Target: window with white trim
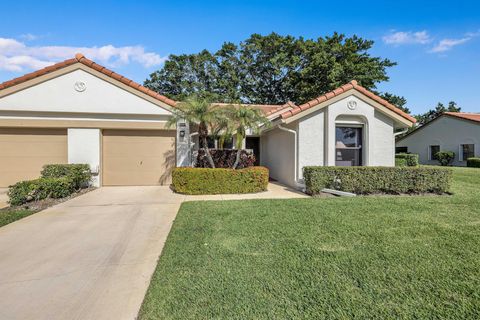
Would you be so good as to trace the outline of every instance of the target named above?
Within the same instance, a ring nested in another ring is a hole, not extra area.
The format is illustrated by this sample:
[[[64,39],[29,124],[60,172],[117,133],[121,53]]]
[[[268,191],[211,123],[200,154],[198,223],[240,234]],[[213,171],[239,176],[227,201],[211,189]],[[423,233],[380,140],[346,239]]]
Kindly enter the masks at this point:
[[[459,156],[459,161],[466,161],[467,159],[475,156],[474,144],[462,144],[460,145]]]
[[[440,146],[438,145],[430,145],[429,148],[429,160],[437,160],[437,153],[440,152]]]

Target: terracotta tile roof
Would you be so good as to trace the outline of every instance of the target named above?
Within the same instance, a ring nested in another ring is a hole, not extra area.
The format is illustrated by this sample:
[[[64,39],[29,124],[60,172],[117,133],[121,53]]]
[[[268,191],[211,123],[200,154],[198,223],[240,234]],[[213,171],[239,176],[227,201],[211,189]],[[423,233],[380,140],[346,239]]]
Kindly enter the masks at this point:
[[[272,115],[273,114],[283,110],[288,109],[299,108],[293,102],[289,101],[288,102],[282,105],[278,106],[275,108],[270,109],[266,114],[268,116]]]
[[[168,98],[133,81],[102,66],[88,59],[82,53],[77,53],[73,59],[69,59],[55,64],[31,73],[26,74],[20,77],[4,82],[0,84],[0,90],[10,87],[41,76],[55,71],[77,63],[80,63],[106,75],[156,99],[165,103],[170,106],[174,107],[176,105],[176,101]]]
[[[229,103],[212,103],[212,105],[221,107],[224,106],[243,106],[255,108],[260,109],[263,113],[267,115],[271,113],[274,110],[282,108],[285,105],[278,105],[258,104],[247,104]]]
[[[458,112],[445,112],[444,114],[455,117],[469,120],[473,121],[480,122],[480,113],[476,113]]]
[[[384,99],[378,96],[359,85],[358,85],[357,81],[354,80],[349,83],[342,86],[332,91],[318,97],[317,98],[291,109],[284,112],[280,115],[280,118],[286,119],[308,109],[309,109],[321,103],[341,94],[347,91],[354,89],[360,92],[394,112],[415,124],[416,120],[415,118],[396,107]]]

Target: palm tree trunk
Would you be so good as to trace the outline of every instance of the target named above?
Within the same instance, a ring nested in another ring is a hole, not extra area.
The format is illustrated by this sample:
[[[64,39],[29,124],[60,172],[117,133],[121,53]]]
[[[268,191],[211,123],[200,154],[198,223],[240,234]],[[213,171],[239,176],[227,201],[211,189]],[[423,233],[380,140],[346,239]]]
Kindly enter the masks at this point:
[[[205,136],[203,139],[205,153],[208,161],[211,167],[211,168],[215,168],[215,165],[212,157],[209,150],[208,145],[207,139]]]
[[[236,155],[236,159],[232,167],[232,169],[236,169],[240,161],[240,159],[243,141],[243,135],[239,132],[237,132],[236,137],[236,146],[237,150]]]
[[[225,135],[221,135],[219,138],[218,143],[218,149],[219,149],[223,150],[224,148],[225,139]]]
[[[210,153],[210,151],[208,147],[208,143],[207,139],[208,135],[208,131],[207,127],[205,123],[200,123],[199,126],[199,141],[202,141],[206,156],[211,168],[215,168],[215,165],[212,157]]]
[[[240,161],[241,149],[237,149],[236,155],[236,159],[232,167],[232,169],[236,169]]]

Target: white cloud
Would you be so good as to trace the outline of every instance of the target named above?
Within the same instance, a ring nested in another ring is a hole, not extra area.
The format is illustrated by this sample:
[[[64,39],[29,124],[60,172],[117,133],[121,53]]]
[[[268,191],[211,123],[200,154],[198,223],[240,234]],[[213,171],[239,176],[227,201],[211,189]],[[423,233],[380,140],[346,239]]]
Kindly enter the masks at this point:
[[[116,47],[112,45],[85,47],[59,46],[30,46],[18,40],[9,38],[0,38],[0,70],[19,72],[38,69],[52,64],[61,60],[72,58],[77,53],[82,53],[88,58],[111,67],[116,67],[134,62],[139,64],[147,68],[159,65],[167,59],[153,52],[146,52],[144,47],[140,46],[132,46]]]
[[[445,52],[450,50],[454,47],[465,43],[471,40],[476,37],[480,36],[480,30],[479,30],[475,32],[469,32],[464,35],[464,37],[455,39],[447,38],[441,40],[429,51],[433,53],[438,53]]]
[[[393,45],[414,44],[426,44],[432,41],[427,31],[423,30],[424,31],[410,32],[411,31],[405,32],[400,31],[398,32],[393,32],[383,37],[383,41],[387,44]]]
[[[437,53],[444,52],[449,50],[456,46],[463,44],[471,40],[471,37],[464,37],[466,38],[456,39],[443,39],[438,42],[438,44],[433,47],[430,51],[430,52]]]
[[[26,41],[31,41],[36,40],[40,38],[40,36],[29,33],[25,34],[20,35],[20,38]]]

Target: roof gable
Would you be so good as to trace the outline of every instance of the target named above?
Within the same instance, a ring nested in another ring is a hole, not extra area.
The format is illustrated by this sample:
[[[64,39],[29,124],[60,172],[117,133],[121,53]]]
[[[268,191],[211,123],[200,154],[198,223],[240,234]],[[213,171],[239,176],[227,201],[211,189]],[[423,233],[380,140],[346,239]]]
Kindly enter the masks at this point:
[[[38,83],[30,84],[27,88],[13,92],[0,98],[0,110],[2,114],[6,112],[21,113],[31,115],[38,113],[58,113],[92,114],[127,114],[131,117],[136,117],[140,115],[151,116],[163,116],[170,115],[171,111],[155,99],[139,94],[132,88],[105,79],[84,66],[79,64],[62,69],[54,78],[43,79]]]
[[[81,64],[98,72],[112,79],[138,91],[143,94],[162,102],[171,107],[176,106],[176,101],[170,99],[131,80],[104,67],[88,59],[83,54],[77,53],[75,58],[66,60],[53,65],[8,81],[0,83],[0,98],[4,90],[49,74],[76,64]]]
[[[361,86],[354,80],[349,83],[342,86],[332,91],[318,97],[317,98],[298,106],[295,106],[279,115],[280,119],[287,119],[291,117],[301,113],[309,109],[313,108],[338,96],[348,91],[355,90],[360,93],[371,99],[382,106],[398,115],[412,123],[412,124],[416,122],[415,118],[396,107],[384,99],[378,96]]]
[[[439,121],[436,121],[443,118],[450,119],[460,121],[464,121],[471,124],[476,125],[480,125],[480,114],[470,113],[448,112],[446,112],[414,130],[405,135],[397,140],[396,143],[397,143],[416,134],[420,132],[424,129],[432,125],[434,125]]]

